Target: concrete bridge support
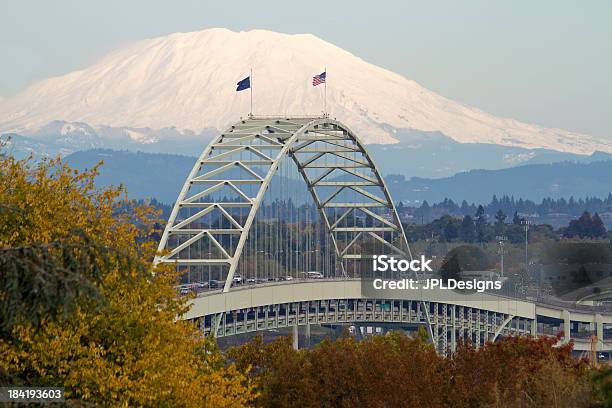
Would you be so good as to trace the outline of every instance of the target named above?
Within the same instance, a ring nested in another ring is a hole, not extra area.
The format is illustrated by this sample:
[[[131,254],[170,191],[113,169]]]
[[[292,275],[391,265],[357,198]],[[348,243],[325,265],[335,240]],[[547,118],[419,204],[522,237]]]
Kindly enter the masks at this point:
[[[311,345],[311,324],[309,323],[308,322],[305,326],[305,347],[309,348]]]
[[[294,350],[298,350],[299,348],[299,339],[298,326],[297,324],[293,326],[292,338],[293,344],[293,348]]]
[[[564,342],[568,344],[571,338],[571,315],[569,311],[567,310],[563,310],[563,322],[564,338]]]
[[[596,314],[595,319],[596,328],[597,342],[597,350],[600,351],[604,349],[604,336],[603,323],[603,319],[601,314]]]

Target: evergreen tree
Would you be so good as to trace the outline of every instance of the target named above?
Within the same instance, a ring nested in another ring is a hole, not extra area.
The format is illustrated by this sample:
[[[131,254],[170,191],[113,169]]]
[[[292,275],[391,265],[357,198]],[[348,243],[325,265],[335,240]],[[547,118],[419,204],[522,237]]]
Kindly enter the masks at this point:
[[[469,214],[470,212],[469,204],[468,204],[466,200],[463,200],[461,206],[461,214],[464,215],[464,216]]]
[[[494,194],[492,198],[491,202],[488,207],[489,212],[495,212],[500,209],[501,204],[496,195]]]
[[[591,236],[596,238],[605,237],[607,233],[607,231],[605,227],[603,222],[599,216],[596,212],[592,218],[592,221]]]
[[[479,205],[475,215],[476,220],[475,224],[477,239],[479,243],[485,242],[486,238],[486,228],[487,224],[485,216],[485,211],[483,206]]]
[[[570,237],[576,237],[583,238],[592,236],[593,226],[593,221],[589,212],[585,210],[582,215],[576,220],[570,221],[569,225],[565,231],[563,236]]]
[[[505,220],[507,217],[505,213],[500,209],[496,213],[495,217],[496,221],[495,225],[495,229],[497,234],[502,234],[505,228]]]
[[[448,223],[446,225],[444,229],[444,235],[446,242],[450,242],[454,239],[456,239],[459,235],[459,231],[456,224],[454,219],[450,219]]]
[[[460,237],[462,241],[470,243],[474,242],[476,235],[476,231],[474,222],[472,218],[467,214],[463,219],[460,230]]]

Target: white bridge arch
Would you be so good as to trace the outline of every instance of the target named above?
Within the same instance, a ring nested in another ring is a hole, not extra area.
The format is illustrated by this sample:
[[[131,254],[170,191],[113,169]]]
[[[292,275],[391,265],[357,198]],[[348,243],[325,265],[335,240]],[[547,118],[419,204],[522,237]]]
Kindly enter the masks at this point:
[[[331,240],[331,245],[342,273],[346,276],[345,261],[372,259],[354,248],[359,240],[368,239],[380,244],[389,252],[408,258],[412,258],[409,246],[392,199],[382,177],[358,137],[343,124],[327,117],[249,117],[233,125],[214,139],[201,154],[186,180],[175,204],[160,242],[159,249],[164,255],[156,258],[156,263],[171,263],[185,267],[204,265],[228,269],[222,273],[225,293],[230,290],[246,242],[267,190],[283,159],[290,158],[296,166],[312,197]],[[231,211],[236,208],[246,208],[246,216],[237,217]],[[359,197],[358,201],[342,198],[348,190]],[[212,212],[218,213],[223,222],[205,221],[206,217],[213,219]],[[201,240],[208,240],[209,252],[201,249]],[[237,236],[237,240],[219,239],[225,236]],[[223,188],[227,194],[222,197],[219,193]],[[356,212],[362,221],[356,224]],[[235,198],[227,199],[228,193]],[[190,250],[199,245],[199,250]]]

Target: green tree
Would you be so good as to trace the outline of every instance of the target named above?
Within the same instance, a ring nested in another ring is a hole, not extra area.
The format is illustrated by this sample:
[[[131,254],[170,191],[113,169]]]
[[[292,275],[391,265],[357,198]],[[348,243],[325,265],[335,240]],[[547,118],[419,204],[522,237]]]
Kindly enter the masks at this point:
[[[498,234],[503,234],[505,229],[505,221],[507,217],[505,213],[500,209],[496,212],[495,217],[495,221],[496,219],[495,226],[495,232]]]
[[[591,236],[595,238],[599,238],[604,237],[607,235],[607,231],[602,220],[601,219],[598,213],[597,214],[596,212],[592,218],[592,225]]]
[[[475,214],[475,218],[476,238],[479,243],[484,243],[486,240],[486,232],[487,224],[486,220],[484,207],[481,205],[479,205]]]
[[[460,237],[463,242],[473,243],[476,238],[476,228],[473,219],[468,214],[463,218],[460,230]]]
[[[590,213],[588,211],[584,211],[580,217],[576,220],[571,220],[568,226],[564,232],[564,236],[570,238],[575,237],[584,238],[589,237],[593,237],[594,227],[593,220]]]
[[[459,236],[459,230],[456,223],[454,219],[451,218],[446,224],[444,228],[444,235],[446,242],[450,242],[455,239]]]

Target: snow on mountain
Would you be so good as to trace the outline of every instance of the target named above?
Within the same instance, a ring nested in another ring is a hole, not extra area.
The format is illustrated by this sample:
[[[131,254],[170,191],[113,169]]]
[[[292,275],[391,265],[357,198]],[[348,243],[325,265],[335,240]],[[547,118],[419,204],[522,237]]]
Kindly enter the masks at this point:
[[[143,144],[151,144],[156,143],[160,140],[159,139],[155,137],[151,137],[145,133],[133,130],[127,129],[125,131],[130,139],[136,142],[139,142]]]
[[[62,145],[77,150],[99,148],[104,146],[104,141],[100,138],[92,127],[85,123],[77,122],[69,123],[55,119],[28,135],[40,141]]]
[[[0,132],[15,132],[29,134],[55,120],[87,123],[95,127],[103,126],[158,129],[176,127],[179,132],[198,133],[210,128],[221,129],[249,112],[249,91],[235,92],[235,83],[249,74],[250,67],[254,68],[253,89],[254,111],[256,115],[299,115],[320,114],[323,107],[323,86],[312,87],[311,78],[327,67],[328,77],[327,102],[331,116],[345,122],[367,143],[393,143],[397,141],[395,129],[439,131],[461,143],[487,143],[530,148],[546,148],[565,152],[590,153],[596,150],[612,152],[612,142],[582,134],[528,124],[512,119],[497,117],[477,109],[453,101],[428,90],[413,81],[367,62],[310,34],[290,35],[261,30],[235,32],[225,29],[209,29],[197,32],[181,33],[135,42],[119,49],[88,68],[39,82],[17,95],[0,102]],[[133,141],[140,135],[128,134]]]

